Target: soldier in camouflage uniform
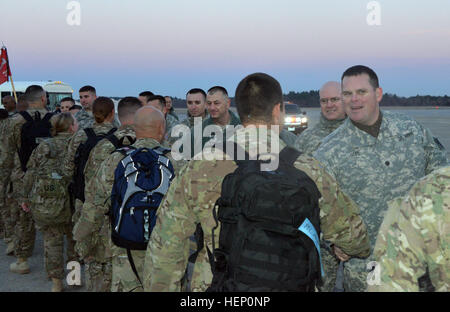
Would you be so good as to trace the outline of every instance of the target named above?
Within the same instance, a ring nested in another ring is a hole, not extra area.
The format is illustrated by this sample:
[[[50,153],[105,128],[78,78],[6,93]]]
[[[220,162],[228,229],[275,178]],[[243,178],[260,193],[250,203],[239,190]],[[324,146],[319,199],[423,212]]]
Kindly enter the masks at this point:
[[[96,135],[108,133],[113,127],[112,122],[114,118],[114,103],[108,98],[102,96],[99,100],[95,99],[93,106],[93,112],[96,117],[95,122],[92,127]],[[76,170],[74,162],[77,149],[81,143],[86,142],[87,135],[80,126],[79,129],[70,140],[68,144],[68,152],[64,159],[64,166],[66,174],[73,176]],[[77,200],[75,204],[75,211],[73,219],[75,224],[79,216],[82,205],[81,201]]]
[[[107,139],[103,139],[95,146],[91,152],[85,168],[85,179],[86,183],[85,194],[86,199],[82,209],[80,217],[74,228],[74,236],[77,241],[77,250],[81,257],[93,257],[89,264],[90,274],[90,282],[88,289],[94,291],[104,291],[109,292],[111,288],[112,274],[112,266],[111,261],[112,257],[110,245],[110,225],[109,217],[104,215],[104,209],[98,209],[94,202],[92,202],[98,187],[95,182],[91,183],[91,178],[94,177],[101,164],[117,148]],[[143,105],[138,99],[133,97],[126,97],[121,99],[118,105],[118,113],[122,127],[113,134],[122,145],[129,145],[133,143],[135,139],[135,133],[133,127],[135,112]]]
[[[204,244],[212,251],[212,228],[217,225],[211,211],[220,195],[222,179],[237,168],[236,164],[217,149],[209,156],[212,160],[189,161],[188,166],[183,167],[180,173],[174,180],[157,213],[157,221],[146,252],[144,275],[144,287],[146,291],[180,291],[184,273],[188,259],[189,239],[199,222],[202,226],[204,235]],[[323,198],[319,199],[321,226],[323,237],[332,242],[353,256],[365,257],[369,255],[369,242],[366,227],[359,215],[358,206],[340,190],[336,182],[320,165],[315,159],[306,155],[301,155],[295,162],[295,167],[305,172],[316,184]],[[260,126],[269,127],[267,141],[247,141],[245,129],[236,130],[236,142],[248,151],[271,151],[271,138],[275,135],[278,142],[279,134],[274,130],[284,123],[284,113],[281,87],[276,80],[266,74],[253,74],[242,80],[236,91],[236,101],[239,113],[246,127],[256,123],[259,135],[263,130]],[[212,272],[205,247],[198,254],[193,273],[191,291],[204,291],[209,287],[212,280]],[[260,99],[263,91],[274,95],[264,103],[251,101],[252,96]],[[219,227],[215,231],[215,245],[218,247]],[[279,151],[286,146],[283,142],[279,142]],[[248,118],[250,113],[252,117],[251,122]]]
[[[324,84],[319,91],[321,111],[319,123],[313,127],[304,131],[298,136],[294,146],[297,149],[302,153],[311,154],[317,150],[320,145],[322,140],[340,126],[345,120],[346,116],[341,97],[341,87],[339,83],[334,81],[331,81]],[[323,285],[319,286],[321,291],[332,291],[335,285],[334,284],[339,264],[334,254],[326,243],[321,241],[323,266],[325,273],[323,280]]]
[[[11,207],[11,218],[15,224],[13,239],[12,243],[17,262],[10,264],[10,271],[15,273],[24,274],[29,273],[30,269],[27,260],[32,254],[34,248],[35,238],[35,226],[31,214],[26,212],[20,208],[19,204],[22,200],[20,191],[23,187],[23,180],[24,172],[22,171],[18,155],[21,144],[21,130],[26,121],[19,113],[9,119],[7,127],[3,132],[7,135],[0,142],[0,170],[2,173],[0,176],[0,185],[8,185],[8,181],[12,181],[12,186],[13,193],[11,195],[15,200]],[[39,86],[34,85],[28,87],[25,93],[29,107],[26,111],[33,117],[37,111],[43,118],[48,111],[46,109],[47,99],[46,92]],[[5,202],[5,193],[3,190],[0,194],[0,204]],[[12,173],[18,174],[12,180]]]
[[[5,234],[6,230],[5,229],[5,220],[7,220],[4,215],[6,210],[4,204],[5,203],[0,203],[0,238],[6,239],[4,238],[8,237]],[[0,109],[0,140],[3,139],[2,135],[3,131],[2,129],[8,118],[8,111],[5,109]],[[0,192],[4,192],[3,198],[5,198],[6,187],[2,185],[0,185]],[[2,102],[4,103],[3,100],[2,98]],[[1,154],[1,149],[0,152]]]
[[[361,208],[361,214],[368,228],[372,249],[380,226],[387,208],[387,202],[399,196],[404,196],[417,180],[434,170],[447,164],[446,153],[444,149],[428,130],[411,118],[404,115],[380,110],[379,106],[382,96],[382,90],[379,86],[377,76],[371,69],[364,66],[355,66],[348,69],[342,76],[342,93],[346,112],[349,118],[336,130],[324,139],[318,150],[313,154],[334,177],[342,188]],[[344,286],[346,291],[365,291],[367,287],[367,266],[369,262],[374,260],[373,254],[369,259],[365,260],[354,258],[345,263],[344,276]]]
[[[187,117],[181,121],[181,124],[185,125],[191,128],[194,126],[194,117],[201,117],[200,122],[209,117],[209,115],[206,109],[206,92],[199,88],[195,88],[188,91],[186,95],[187,113]]]
[[[97,97],[95,88],[91,86],[83,86],[79,91],[80,99],[80,103],[83,108],[74,115],[77,120],[79,125],[80,130],[87,128],[92,128],[95,123],[95,119],[93,115],[92,108],[94,102]],[[114,127],[118,128],[120,125],[114,116],[112,123]]]
[[[172,104],[173,102],[171,97],[169,96],[165,96],[166,106],[167,114],[172,116],[173,117],[179,122],[179,118],[175,111],[175,110]]]
[[[0,213],[2,214],[4,227],[4,240],[7,245],[6,254],[11,256],[14,255],[14,230],[17,220],[16,220],[19,204],[13,192],[13,181],[16,181],[16,186],[19,181],[18,177],[22,175],[19,159],[17,153],[14,156],[14,161],[15,163],[13,171],[11,173],[10,181],[4,185],[0,184],[0,190],[3,194],[4,202],[0,202]],[[0,127],[0,142],[6,142],[9,126],[8,125],[10,118],[16,115],[16,113],[10,113],[9,118],[3,121]],[[25,95],[18,96],[17,111],[24,111],[28,109],[28,103]],[[12,102],[8,105],[12,108]],[[5,100],[5,96],[4,98],[1,100]]]
[[[171,137],[171,132],[172,128],[178,124],[179,124],[179,121],[175,118],[169,114],[167,112],[166,104],[165,99],[163,96],[159,95],[155,95],[150,97],[150,98],[145,106],[151,106],[156,108],[161,111],[164,115],[165,117],[166,131],[164,136],[164,140],[162,144],[169,149],[173,141]]]
[[[79,91],[80,101],[81,107],[82,105],[82,110],[81,110],[75,114],[75,118],[76,118],[79,125],[79,130],[86,128],[93,127],[94,119],[92,111],[92,107],[93,103],[97,97],[95,88],[91,86],[83,86]]]
[[[113,153],[103,162],[93,178],[89,181],[92,191],[87,194],[88,198],[87,202],[91,205],[86,211],[83,210],[82,218],[80,218],[80,223],[75,230],[77,236],[82,239],[93,235],[94,232],[99,231],[98,225],[102,224],[101,232],[110,243],[112,259],[112,281],[111,290],[115,292],[118,291],[142,291],[142,287],[133,272],[127,258],[126,250],[116,246],[110,241],[111,231],[109,219],[106,219],[104,215],[109,211],[110,203],[110,196],[114,180],[114,173],[117,165],[124,156],[120,153]],[[132,146],[138,148],[144,147],[151,148],[159,146],[165,132],[163,114],[158,110],[152,107],[146,106],[137,111],[134,124],[137,140]],[[131,251],[141,281],[145,251]],[[175,170],[178,171],[178,166],[169,155]]]
[[[73,133],[77,130],[78,126],[73,116],[68,112],[53,116],[50,121],[52,125],[52,138],[44,139],[33,152],[27,164],[27,171],[24,177],[24,184],[22,198],[26,198],[22,206],[26,211],[29,206],[37,228],[43,233],[45,267],[49,278],[53,281],[52,291],[59,292],[63,290],[64,268],[64,235],[67,240],[67,263],[77,259],[74,249],[74,242],[72,238],[72,226],[68,192],[67,188],[70,181],[68,177],[63,175],[60,159],[67,151],[67,143]]]
[[[378,262],[380,270],[380,283],[368,286],[369,291],[419,291],[419,278],[428,272],[434,291],[449,292],[450,286],[450,166],[435,171],[423,178],[413,186],[405,198],[401,198],[391,201],[385,218],[380,228],[374,251],[375,258]]]
[[[98,97],[93,104],[93,114],[95,118],[95,122],[92,128],[96,134],[107,134],[113,127],[112,122],[115,114],[113,101],[111,99],[104,97]],[[84,243],[79,243],[76,236],[73,237],[76,241],[75,248],[80,257],[84,259],[85,263],[86,282],[89,290],[93,287],[91,283],[91,274],[93,279],[100,274],[102,274],[103,265],[93,260],[92,256],[87,253],[84,247]],[[67,155],[64,159],[64,172],[73,177],[76,169],[74,163],[76,151],[81,143],[87,141],[87,136],[84,130],[78,130],[69,142]],[[76,224],[80,216],[83,205],[83,203],[77,199],[75,203],[75,211],[72,217],[73,223]],[[89,174],[93,174],[90,171],[86,179],[89,179]]]
[[[296,148],[303,153],[311,154],[318,149],[322,140],[341,125],[345,120],[346,116],[341,97],[341,87],[339,83],[334,81],[331,81],[324,84],[319,91],[321,110],[320,119],[318,124],[311,128],[308,128],[299,135],[295,143],[295,148]]]

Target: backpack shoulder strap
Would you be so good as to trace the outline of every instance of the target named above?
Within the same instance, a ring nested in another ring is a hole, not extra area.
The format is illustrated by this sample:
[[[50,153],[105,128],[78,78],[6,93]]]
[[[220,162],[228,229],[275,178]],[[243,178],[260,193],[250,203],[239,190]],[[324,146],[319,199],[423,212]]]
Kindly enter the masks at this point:
[[[42,120],[44,121],[48,121],[52,118],[54,114],[50,112],[46,113],[46,114]]]
[[[96,135],[93,129],[91,128],[85,128],[83,129],[86,134],[88,138],[88,139],[96,136]]]
[[[116,129],[118,128],[114,127],[113,128],[109,130],[106,134],[106,136],[112,135],[112,134],[118,130]]]
[[[114,145],[115,149],[119,149],[121,147],[121,143],[119,139],[113,134],[109,134],[111,135],[107,135],[105,138],[109,141]]]
[[[155,152],[161,155],[165,155],[169,152],[171,151],[171,150],[162,146],[158,146],[158,147],[152,149],[155,151]]]
[[[26,111],[22,111],[18,113],[28,122],[33,122],[33,119],[30,114]]]
[[[292,166],[297,159],[302,153],[296,149],[292,148],[293,147],[286,146],[280,151],[279,156],[280,160]]]

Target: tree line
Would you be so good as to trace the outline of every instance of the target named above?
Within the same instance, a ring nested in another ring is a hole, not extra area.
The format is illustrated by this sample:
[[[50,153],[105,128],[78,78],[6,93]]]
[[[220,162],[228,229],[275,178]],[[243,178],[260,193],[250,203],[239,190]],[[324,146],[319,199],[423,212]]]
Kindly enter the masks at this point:
[[[385,93],[380,104],[382,106],[443,106],[450,107],[450,96],[442,96],[418,95],[411,97],[401,97],[394,94]],[[297,92],[291,91],[287,94],[284,94],[284,100],[298,105],[301,107],[320,107],[319,100],[319,90],[312,90],[310,91]],[[173,106],[177,108],[186,108],[186,100],[174,97],[173,100]],[[235,107],[234,98],[231,98],[231,105]]]

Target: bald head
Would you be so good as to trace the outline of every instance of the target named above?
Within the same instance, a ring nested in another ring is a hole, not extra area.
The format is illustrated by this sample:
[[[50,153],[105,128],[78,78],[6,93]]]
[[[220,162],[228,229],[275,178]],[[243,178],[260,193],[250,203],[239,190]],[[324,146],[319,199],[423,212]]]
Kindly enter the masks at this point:
[[[319,91],[320,102],[322,115],[328,120],[339,120],[344,119],[346,115],[345,112],[341,96],[341,84],[336,81],[329,81],[323,85]]]
[[[324,92],[328,91],[332,91],[336,93],[336,91],[339,95],[341,91],[341,85],[339,82],[335,81],[329,81],[322,85],[322,86],[319,91],[319,94],[321,94]]]
[[[15,111],[16,109],[16,103],[13,97],[9,95],[2,98],[2,103],[4,107],[7,111],[9,113],[11,113]]]
[[[145,138],[152,138],[158,141],[158,142],[162,142],[165,132],[165,117],[161,111],[151,106],[145,106],[136,111],[134,118],[134,127],[136,134],[136,139]]]

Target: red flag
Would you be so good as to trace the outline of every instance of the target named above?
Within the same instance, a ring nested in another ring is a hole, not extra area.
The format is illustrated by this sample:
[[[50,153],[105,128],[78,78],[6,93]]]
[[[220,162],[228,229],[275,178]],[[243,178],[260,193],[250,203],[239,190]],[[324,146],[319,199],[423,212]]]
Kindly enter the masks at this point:
[[[0,84],[9,81],[9,76],[11,76],[11,74],[9,64],[6,47],[3,47],[1,50],[0,63]]]

